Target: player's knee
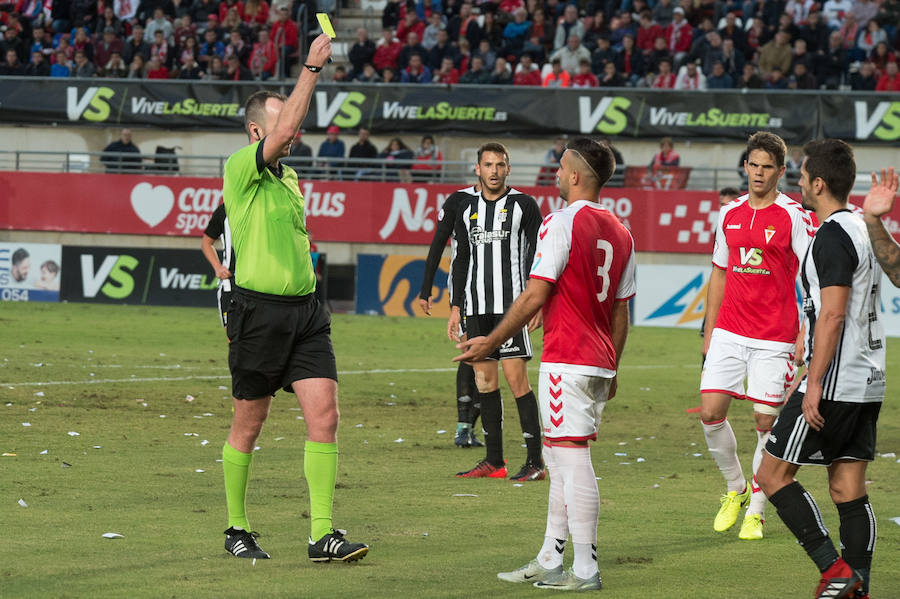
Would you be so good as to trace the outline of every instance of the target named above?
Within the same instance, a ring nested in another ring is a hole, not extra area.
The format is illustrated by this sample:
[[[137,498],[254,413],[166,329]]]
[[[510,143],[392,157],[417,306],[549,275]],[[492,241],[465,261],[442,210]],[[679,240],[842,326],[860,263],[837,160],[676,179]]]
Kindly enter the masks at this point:
[[[708,425],[717,424],[725,420],[727,416],[727,409],[717,406],[701,406],[700,417],[702,422]]]
[[[766,431],[771,429],[780,411],[780,408],[764,404],[754,403],[754,418],[758,429]]]

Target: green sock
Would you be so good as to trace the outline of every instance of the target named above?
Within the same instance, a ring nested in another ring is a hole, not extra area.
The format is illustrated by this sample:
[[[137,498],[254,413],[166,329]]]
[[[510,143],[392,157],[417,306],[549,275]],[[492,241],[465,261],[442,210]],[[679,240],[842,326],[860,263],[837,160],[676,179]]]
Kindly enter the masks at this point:
[[[336,478],[338,455],[337,443],[321,443],[306,440],[304,458],[304,472],[308,485],[310,500],[311,539],[315,542],[332,531],[332,505]]]
[[[229,527],[240,528],[247,531],[251,531],[245,512],[245,499],[249,476],[249,472],[253,454],[247,454],[237,451],[226,442],[222,451],[228,521]]]

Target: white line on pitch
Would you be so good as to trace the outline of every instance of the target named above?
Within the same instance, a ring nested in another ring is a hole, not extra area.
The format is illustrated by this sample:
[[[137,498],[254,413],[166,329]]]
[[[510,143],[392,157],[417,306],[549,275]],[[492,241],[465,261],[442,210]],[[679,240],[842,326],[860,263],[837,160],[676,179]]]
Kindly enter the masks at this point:
[[[77,381],[39,381],[11,383],[0,383],[0,388],[39,386],[74,385],[86,385],[124,383],[167,382],[176,382],[194,380],[210,380],[231,378],[229,374],[220,374],[218,375],[194,375],[179,377],[139,377],[115,379],[92,379]],[[338,375],[383,374],[426,373],[453,372],[457,368],[422,368],[418,369],[382,369],[338,371]],[[641,370],[669,368],[674,367],[669,365],[623,365],[619,369],[637,369]],[[697,365],[682,365],[675,368],[695,368]]]

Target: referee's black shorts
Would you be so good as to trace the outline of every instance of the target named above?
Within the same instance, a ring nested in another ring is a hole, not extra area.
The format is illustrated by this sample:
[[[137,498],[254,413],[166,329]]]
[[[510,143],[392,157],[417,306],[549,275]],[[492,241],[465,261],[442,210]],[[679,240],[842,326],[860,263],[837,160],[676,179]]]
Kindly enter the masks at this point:
[[[873,461],[875,454],[877,421],[882,402],[859,403],[829,400],[820,400],[819,411],[825,422],[821,430],[815,431],[807,424],[802,411],[803,393],[798,390],[791,395],[775,423],[765,447],[766,452],[779,459],[797,465],[818,465],[829,466],[836,460]]]
[[[235,287],[230,303],[226,331],[229,341],[229,365],[232,377],[232,393],[236,399],[257,399],[274,395],[279,388],[292,393],[291,383],[309,378],[329,378],[337,381],[336,363],[330,336],[330,316],[314,294],[296,297],[276,296]]]

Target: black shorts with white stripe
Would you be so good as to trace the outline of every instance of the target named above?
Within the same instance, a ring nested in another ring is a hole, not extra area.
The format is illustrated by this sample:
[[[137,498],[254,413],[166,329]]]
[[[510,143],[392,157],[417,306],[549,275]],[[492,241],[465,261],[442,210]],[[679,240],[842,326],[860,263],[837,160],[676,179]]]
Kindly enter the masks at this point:
[[[232,296],[232,292],[223,290],[222,286],[220,286],[217,291],[217,302],[220,314],[221,323],[223,327],[227,327],[227,316]]]
[[[499,360],[517,358],[529,360],[533,357],[533,351],[529,334],[526,326],[507,340],[496,350],[489,355],[486,359]],[[485,314],[465,317],[465,331],[469,339],[479,336],[488,336],[503,319],[504,315],[500,314]]]
[[[802,408],[804,393],[796,390],[788,400],[773,427],[765,448],[770,455],[784,461],[799,465],[828,465],[837,460],[873,461],[875,454],[876,430],[881,402],[860,403],[825,400],[820,402],[819,411],[826,422],[820,431],[813,430],[804,419]]]

